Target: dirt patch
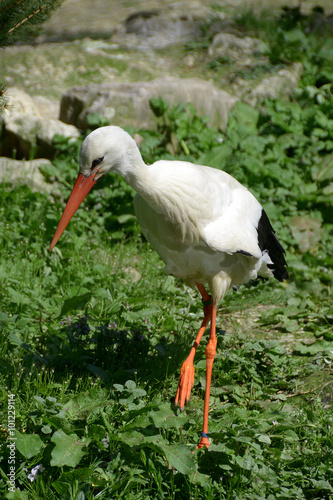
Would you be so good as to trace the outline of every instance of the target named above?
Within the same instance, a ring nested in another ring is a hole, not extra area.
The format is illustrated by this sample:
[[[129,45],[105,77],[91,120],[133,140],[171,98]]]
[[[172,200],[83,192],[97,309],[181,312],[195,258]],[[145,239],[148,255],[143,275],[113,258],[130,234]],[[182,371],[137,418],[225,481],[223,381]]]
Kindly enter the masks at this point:
[[[306,332],[302,329],[290,332],[284,330],[277,324],[275,329],[271,324],[269,328],[260,322],[261,315],[266,311],[279,306],[259,304],[253,307],[247,308],[243,310],[237,310],[230,313],[224,313],[222,303],[222,309],[219,313],[218,323],[221,325],[223,329],[236,336],[246,337],[250,340],[256,339],[259,340],[278,340],[289,353],[293,352],[296,346],[300,343],[314,342],[313,334],[310,332]]]

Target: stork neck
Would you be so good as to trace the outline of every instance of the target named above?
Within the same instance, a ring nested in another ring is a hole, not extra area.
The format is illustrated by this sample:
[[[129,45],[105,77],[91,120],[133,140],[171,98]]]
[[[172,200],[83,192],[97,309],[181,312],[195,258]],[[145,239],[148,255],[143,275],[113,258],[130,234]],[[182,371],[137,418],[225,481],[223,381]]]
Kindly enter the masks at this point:
[[[124,179],[136,192],[141,193],[145,190],[145,185],[147,181],[148,169],[147,165],[144,162],[140,153],[139,149],[136,147],[126,152],[124,156],[114,169],[114,171],[123,177]]]

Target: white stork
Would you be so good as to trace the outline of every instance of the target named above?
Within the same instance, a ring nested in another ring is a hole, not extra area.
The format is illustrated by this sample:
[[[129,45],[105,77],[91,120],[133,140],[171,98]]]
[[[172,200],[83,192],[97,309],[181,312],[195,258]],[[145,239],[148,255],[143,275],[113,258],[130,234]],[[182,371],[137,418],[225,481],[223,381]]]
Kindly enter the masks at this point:
[[[175,402],[183,410],[185,402],[189,400],[194,381],[194,355],[207,325],[211,323],[209,338],[205,353],[207,366],[203,427],[198,447],[209,446],[208,434],[208,420],[210,389],[213,362],[216,354],[216,313],[218,305],[230,287],[245,283],[258,277],[274,277],[281,282],[288,277],[283,248],[279,242],[265,212],[254,196],[242,185],[230,175],[218,169],[181,161],[158,161],[149,166],[145,164],[135,141],[127,132],[116,126],[100,127],[87,136],[82,145],[80,153],[80,171],[50,246],[51,251],[67,226],[74,213],[96,182],[109,171],[119,174],[137,193],[134,199],[135,211],[144,235],[166,264],[165,272],[183,279],[187,285],[198,288],[204,305],[204,319],[189,355],[182,365]],[[210,295],[206,290],[203,284],[208,284]]]

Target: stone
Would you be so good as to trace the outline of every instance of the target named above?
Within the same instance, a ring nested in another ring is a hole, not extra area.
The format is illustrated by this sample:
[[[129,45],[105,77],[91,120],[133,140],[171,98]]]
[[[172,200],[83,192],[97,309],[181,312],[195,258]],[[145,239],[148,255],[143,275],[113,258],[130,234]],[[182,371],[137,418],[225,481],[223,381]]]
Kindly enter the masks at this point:
[[[149,10],[139,11],[132,14],[119,26],[116,33],[112,36],[112,41],[116,43],[126,43],[127,46],[132,46],[138,49],[145,50],[151,48],[158,49],[165,48],[171,45],[179,43],[183,43],[200,35],[200,24],[203,21],[202,8],[199,14],[191,9],[176,9],[172,8],[157,10]]]
[[[210,125],[222,129],[226,127],[229,113],[239,98],[219,89],[211,83],[197,78],[188,78],[164,77],[149,82],[94,84],[82,87],[75,87],[65,93],[62,97],[60,111],[60,118],[63,122],[72,124],[81,129],[87,128],[87,115],[95,113],[112,118],[112,123],[122,126],[129,125],[147,128],[153,124],[153,115],[150,109],[149,102],[151,98],[161,97],[174,106],[180,102],[192,103],[200,115],[208,117]]]
[[[43,117],[43,119],[58,119],[60,110],[60,102],[49,99],[44,96],[36,95],[31,97],[40,117]],[[16,102],[15,105],[16,107]]]
[[[303,69],[303,65],[300,63],[293,63],[288,69],[286,68],[280,70],[274,75],[264,77],[256,87],[252,88],[247,87],[247,88],[242,97],[245,102],[251,106],[255,106],[267,98],[284,98],[290,95],[294,89],[298,87],[299,82]]]
[[[0,182],[3,183],[7,182],[13,185],[13,187],[22,184],[27,184],[33,191],[44,192],[51,192],[54,194],[56,190],[54,184],[50,184],[46,183],[43,176],[39,170],[39,167],[43,165],[51,165],[51,162],[47,159],[37,159],[29,161],[22,160],[22,161],[10,159],[11,158],[0,157]]]
[[[288,98],[299,83],[303,69],[302,63],[294,63],[271,74],[267,74],[269,67],[274,71],[274,67],[270,63],[267,53],[268,49],[262,40],[255,38],[243,37],[228,33],[218,33],[214,37],[212,42],[208,50],[208,54],[213,60],[221,57],[225,58],[226,62],[231,61],[236,65],[236,74],[239,69],[244,69],[249,71],[258,69],[259,75],[261,67],[264,75],[250,79],[242,78],[241,76],[229,75],[230,87],[236,96],[248,104],[255,107],[261,103],[265,98]]]
[[[15,154],[16,158],[20,159],[25,158],[30,158],[32,153],[37,158],[43,157],[52,158],[56,152],[53,143],[54,135],[61,135],[68,138],[76,138],[81,134],[74,126],[66,124],[55,118],[50,118],[58,107],[47,105],[45,98],[41,100],[33,99],[21,89],[13,87],[8,90],[8,107],[1,119],[0,155],[11,157]],[[38,103],[40,103],[40,110],[38,104]]]
[[[228,33],[219,33],[214,36],[212,43],[208,49],[208,55],[213,58],[220,56],[222,56],[239,61],[261,53],[264,43],[260,40],[255,38],[245,37],[241,37]]]

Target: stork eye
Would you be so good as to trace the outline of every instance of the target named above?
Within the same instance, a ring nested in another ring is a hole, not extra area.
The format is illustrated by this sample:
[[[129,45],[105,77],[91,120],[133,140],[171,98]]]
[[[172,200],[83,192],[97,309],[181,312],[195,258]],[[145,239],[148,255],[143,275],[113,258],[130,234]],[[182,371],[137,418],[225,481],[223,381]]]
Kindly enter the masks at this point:
[[[98,158],[93,160],[92,164],[91,169],[92,170],[103,161],[104,157],[105,156]]]

